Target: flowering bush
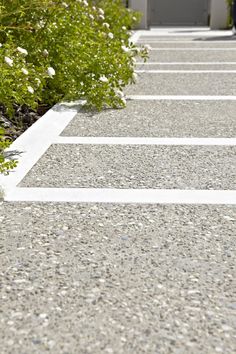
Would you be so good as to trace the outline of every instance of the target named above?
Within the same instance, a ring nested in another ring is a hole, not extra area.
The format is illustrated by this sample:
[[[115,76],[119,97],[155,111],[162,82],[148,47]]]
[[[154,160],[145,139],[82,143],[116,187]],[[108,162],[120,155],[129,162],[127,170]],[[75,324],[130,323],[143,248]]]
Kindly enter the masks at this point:
[[[145,57],[147,53],[145,49],[141,52],[135,47],[129,44],[129,34],[127,30],[138,21],[137,15],[126,9],[122,4],[122,0],[103,0],[99,1],[73,0],[64,1],[38,0],[14,0],[10,1],[3,1],[0,17],[0,41],[2,45],[0,52],[0,67],[4,77],[1,81],[0,101],[10,110],[13,102],[21,104],[25,103],[33,108],[37,102],[41,101],[52,104],[60,100],[86,99],[89,104],[98,107],[124,105],[124,100],[120,93],[123,87],[133,80],[134,64],[134,57],[140,54]]]
[[[33,109],[41,102],[51,105],[61,100],[85,99],[89,105],[100,109],[104,107],[119,107],[125,105],[125,99],[122,91],[124,86],[136,80],[136,74],[134,73],[135,57],[139,55],[146,59],[148,50],[144,48],[140,49],[129,43],[130,34],[128,30],[139,21],[139,15],[124,7],[122,0],[69,0],[65,2],[61,0],[0,0],[0,104],[4,105],[9,115],[14,114],[13,105],[26,105]]]

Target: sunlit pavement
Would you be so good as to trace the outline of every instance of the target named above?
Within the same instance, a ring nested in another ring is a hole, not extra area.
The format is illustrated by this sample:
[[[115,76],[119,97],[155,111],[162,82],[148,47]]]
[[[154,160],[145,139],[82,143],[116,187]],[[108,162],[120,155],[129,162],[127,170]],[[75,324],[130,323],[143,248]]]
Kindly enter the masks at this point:
[[[14,143],[14,150],[23,151],[18,169],[9,177],[1,177],[1,183],[5,188],[5,202],[0,203],[1,272],[2,276],[0,329],[1,333],[1,353],[141,353],[222,353],[231,354],[236,352],[236,306],[235,293],[236,235],[235,231],[236,209],[236,119],[236,42],[230,31],[211,31],[207,28],[167,28],[136,32],[134,38],[139,44],[148,43],[152,48],[149,61],[145,64],[138,62],[137,67],[139,78],[137,84],[126,89],[128,107],[123,110],[109,110],[96,114],[86,113],[74,106],[59,105]]]

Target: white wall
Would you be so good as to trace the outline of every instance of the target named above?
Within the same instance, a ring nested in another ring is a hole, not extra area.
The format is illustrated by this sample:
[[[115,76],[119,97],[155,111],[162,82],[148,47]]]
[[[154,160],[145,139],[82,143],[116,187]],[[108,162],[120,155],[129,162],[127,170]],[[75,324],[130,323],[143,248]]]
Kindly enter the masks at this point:
[[[228,10],[226,1],[224,0],[211,0],[211,13],[210,28],[213,29],[225,29],[227,25],[228,14]]]
[[[138,28],[143,29],[147,29],[148,27],[148,0],[130,0],[129,3],[130,8],[131,8],[142,13],[143,14],[141,22],[138,27]]]

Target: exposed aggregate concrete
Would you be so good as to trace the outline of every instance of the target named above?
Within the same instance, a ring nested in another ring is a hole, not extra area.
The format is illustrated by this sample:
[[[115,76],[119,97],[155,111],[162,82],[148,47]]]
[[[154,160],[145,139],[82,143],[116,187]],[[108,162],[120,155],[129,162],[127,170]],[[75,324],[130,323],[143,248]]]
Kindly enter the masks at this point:
[[[0,203],[1,287],[1,306],[0,325],[2,354],[41,354],[48,353],[63,354],[138,353],[211,354],[218,353],[231,354],[236,352],[236,236],[235,231],[236,209],[229,206],[214,206],[114,205],[92,204],[88,205],[44,203]]]
[[[165,65],[161,64],[145,64],[141,63],[143,64],[137,64],[136,66],[136,70],[176,70],[180,71],[185,70],[202,70],[206,71],[213,70],[222,70],[226,71],[231,70],[236,70],[236,64],[229,65],[213,64],[208,65],[202,64],[193,64],[183,65],[182,63],[178,63],[173,65],[169,64]],[[236,73],[232,73],[233,76]]]
[[[236,353],[236,234],[235,230],[236,208],[231,206],[136,205],[46,203],[0,203],[0,329],[1,337],[0,354],[111,354],[195,354]],[[162,116],[170,119],[162,124],[161,119],[154,114],[155,104],[146,103],[151,116],[145,118],[145,112],[138,106],[136,114],[142,116],[135,118],[132,114],[133,108],[127,109],[128,120],[136,121],[133,129],[121,119],[121,125],[112,127],[112,119],[116,119],[116,113],[111,119],[110,132],[115,136],[132,132],[138,134],[150,124],[150,131],[147,136],[166,134],[191,134],[195,132],[201,136],[234,136],[233,106],[227,101],[229,109],[215,103],[215,109],[202,105],[198,118],[193,107],[190,115],[195,116],[196,123],[192,120],[187,128],[188,102],[185,107],[176,105],[176,115],[182,118],[178,124],[170,114],[171,103],[162,106]],[[62,146],[62,162],[60,155],[56,156],[55,145],[43,159],[48,167],[39,164],[26,179],[31,187],[39,176],[38,184],[44,184],[46,176],[40,175],[51,167],[55,181],[50,180],[51,186],[58,186],[58,180],[64,186],[75,177],[78,165],[74,165],[75,170],[70,169],[72,151]],[[215,154],[208,154],[207,178],[222,187],[222,183],[235,177],[231,172],[235,159],[231,153],[227,153],[224,162],[220,148],[214,148]],[[84,121],[84,131],[80,124],[82,118],[78,115],[66,132],[92,133],[92,127]],[[96,116],[98,134],[110,136],[108,127],[101,128],[99,121],[110,117]],[[177,84],[175,76],[168,83],[163,79],[168,88]],[[85,151],[83,157],[85,166],[92,156]],[[171,154],[167,154],[161,168],[168,162]],[[216,82],[213,93],[216,94],[220,81]],[[86,169],[88,183],[92,171]],[[218,160],[218,172],[212,170]],[[156,127],[153,119],[157,119],[160,130]],[[197,175],[201,158],[195,167]],[[219,173],[226,177],[217,181]],[[146,177],[139,172],[140,181]],[[142,163],[147,163],[144,153]],[[177,161],[179,148],[175,152]],[[180,41],[186,37],[176,37]],[[106,166],[106,158],[101,165]],[[203,126],[204,115],[207,120]],[[137,166],[135,159],[131,164]],[[106,155],[111,154],[108,148]],[[192,152],[188,157],[193,158]]]
[[[228,51],[221,50],[217,50],[204,51],[198,50],[196,51],[192,50],[188,50],[184,51],[184,50],[179,51],[178,49],[169,51],[160,49],[156,51],[150,51],[150,61],[167,62],[235,62],[236,54],[236,50],[226,50]]]
[[[136,85],[131,85],[125,90],[126,94],[133,95],[178,95],[176,96],[185,95],[214,95],[235,95],[236,91],[236,82],[235,78],[236,74],[228,73],[222,73],[218,74],[214,73],[194,73],[190,74],[184,73],[160,73],[156,74],[150,73],[142,73],[138,74],[139,78]]]
[[[84,111],[77,114],[77,115],[61,134],[62,136],[109,137],[113,136],[118,137],[208,137],[235,137],[236,127],[236,121],[235,117],[236,107],[236,101],[128,101],[125,110],[116,110],[110,109],[105,111],[92,113]]]
[[[213,41],[214,42],[198,41],[194,41],[190,39],[191,42],[182,43],[184,40],[179,39],[178,41],[173,40],[172,37],[168,39],[165,40],[168,42],[162,42],[164,41],[159,38],[154,40],[146,41],[138,41],[137,44],[139,45],[143,45],[144,43],[149,45],[154,48],[187,48],[185,49],[194,48],[235,48],[236,46],[236,41],[232,42],[226,42],[228,41],[218,43]],[[176,42],[174,43],[169,43],[171,42]]]
[[[52,145],[39,161],[26,176],[19,185],[26,187],[67,187],[122,188],[203,189],[236,189],[236,146],[170,146],[140,145],[61,145]]]

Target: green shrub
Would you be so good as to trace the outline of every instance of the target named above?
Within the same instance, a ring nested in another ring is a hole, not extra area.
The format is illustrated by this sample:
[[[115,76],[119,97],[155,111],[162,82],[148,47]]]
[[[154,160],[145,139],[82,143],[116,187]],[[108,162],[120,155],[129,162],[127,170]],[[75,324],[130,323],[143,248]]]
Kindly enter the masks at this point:
[[[107,0],[86,2],[86,0],[68,0],[67,2],[46,0],[42,1],[36,0],[6,0],[2,1],[0,18],[1,22],[0,42],[3,44],[0,53],[1,70],[3,74],[3,79],[1,84],[0,103],[4,103],[9,111],[13,102],[20,104],[25,103],[33,108],[38,101],[51,104],[63,100],[85,99],[88,103],[100,109],[104,106],[115,106],[124,105],[124,99],[121,93],[123,87],[134,80],[134,57],[140,54],[144,57],[148,54],[145,49],[140,53],[137,48],[129,44],[129,34],[127,30],[137,22],[137,18],[123,6],[121,0]],[[24,48],[25,52],[17,52],[18,47]],[[6,62],[6,58],[10,58],[11,61]],[[94,4],[104,7],[102,9]]]
[[[227,4],[228,8],[228,19],[227,23],[228,21],[228,26],[232,26],[232,10],[233,0],[225,0]]]
[[[137,76],[134,71],[136,55],[146,59],[149,51],[145,48],[139,49],[133,44],[129,42],[130,36],[130,29],[140,20],[140,15],[124,7],[122,0],[69,0],[65,1],[59,0],[0,0],[0,104],[4,105],[9,115],[14,115],[14,105],[26,105],[34,110],[40,102],[51,105],[62,100],[73,100],[82,99],[87,101],[87,105],[101,109],[105,107],[124,107],[126,102],[123,93],[124,86],[135,81]],[[5,162],[2,151],[10,143],[3,140],[3,131],[1,131],[0,152],[0,173],[14,167],[14,162]]]

